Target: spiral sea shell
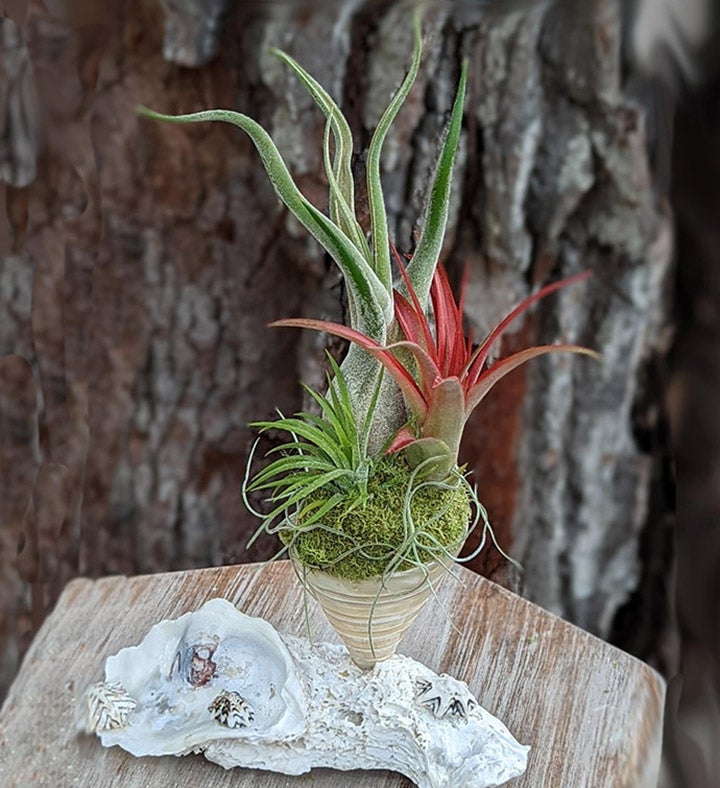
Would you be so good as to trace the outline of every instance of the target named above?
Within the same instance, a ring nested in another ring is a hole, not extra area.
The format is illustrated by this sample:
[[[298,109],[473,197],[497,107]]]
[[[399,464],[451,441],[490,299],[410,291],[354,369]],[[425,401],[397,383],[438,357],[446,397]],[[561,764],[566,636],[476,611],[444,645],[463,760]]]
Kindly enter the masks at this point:
[[[135,701],[119,682],[99,682],[89,687],[85,695],[85,719],[82,727],[89,733],[95,733],[108,730],[114,730],[123,727],[127,718],[137,705]]]
[[[436,562],[391,574],[387,577],[360,581],[352,581],[303,566],[294,558],[297,572],[309,592],[319,603],[326,617],[346,646],[354,663],[362,669],[370,669],[379,661],[386,659],[394,654],[402,637],[413,622],[432,593],[433,586],[447,570],[444,564]]]

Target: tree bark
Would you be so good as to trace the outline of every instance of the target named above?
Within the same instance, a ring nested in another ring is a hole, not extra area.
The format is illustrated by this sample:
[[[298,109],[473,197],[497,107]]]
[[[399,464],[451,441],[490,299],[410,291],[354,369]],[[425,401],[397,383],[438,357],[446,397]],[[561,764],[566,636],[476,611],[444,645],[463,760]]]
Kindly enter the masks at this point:
[[[266,329],[269,320],[300,315],[340,320],[343,309],[338,272],[278,203],[249,140],[229,126],[158,126],[134,115],[138,102],[168,113],[229,106],[252,115],[270,130],[303,191],[321,207],[327,194],[320,155],[324,122],[304,90],[266,49],[279,45],[319,79],[347,111],[360,153],[407,65],[411,48],[410,3],[382,0],[297,4],[131,0],[102,9],[71,2],[54,5],[56,16],[32,6],[23,28],[34,71],[44,139],[36,180],[24,189],[8,186],[5,199],[11,240],[0,274],[0,460],[2,464],[2,681],[8,682],[30,633],[71,575],[149,572],[267,558],[276,548],[266,540],[244,549],[257,523],[243,507],[240,490],[253,435],[246,424],[301,405],[298,381],[322,385],[322,339],[312,335]],[[383,166],[389,224],[398,249],[410,251],[423,208],[422,199],[464,56],[470,61],[470,87],[444,259],[456,279],[466,262],[471,270],[466,317],[477,337],[540,282],[586,268],[594,270],[592,283],[547,300],[505,343],[503,353],[522,344],[572,340],[603,352],[603,365],[568,357],[540,361],[499,385],[468,425],[463,451],[502,544],[526,566],[520,581],[495,552],[487,551],[473,567],[601,636],[609,636],[619,609],[638,595],[659,549],[640,555],[640,536],[667,534],[667,517],[648,517],[662,456],[642,434],[658,434],[661,393],[650,373],[667,352],[669,231],[667,218],[657,204],[647,163],[642,112],[622,94],[619,1],[595,0],[580,11],[549,6],[490,17],[475,3],[432,3],[425,14],[426,46],[421,76],[388,138]],[[633,607],[634,617],[665,615],[662,594],[654,609]],[[653,625],[646,650],[652,656],[658,628]]]

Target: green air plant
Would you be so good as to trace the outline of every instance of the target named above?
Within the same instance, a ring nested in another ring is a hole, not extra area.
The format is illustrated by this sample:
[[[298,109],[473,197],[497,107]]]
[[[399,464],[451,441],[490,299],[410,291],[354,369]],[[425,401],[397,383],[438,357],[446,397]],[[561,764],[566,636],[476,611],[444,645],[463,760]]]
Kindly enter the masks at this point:
[[[250,135],[279,198],[337,263],[344,277],[349,305],[349,327],[311,319],[281,319],[273,325],[314,328],[350,340],[350,348],[339,367],[331,360],[326,395],[307,389],[319,413],[303,413],[253,425],[264,431],[275,429],[290,435],[290,440],[272,451],[269,464],[251,477],[249,464],[243,491],[267,494],[269,513],[254,512],[264,520],[258,532],[278,533],[285,546],[305,564],[356,581],[455,557],[470,528],[481,519],[489,529],[485,512],[458,461],[460,438],[469,415],[498,380],[528,359],[551,352],[566,351],[596,355],[574,344],[532,347],[489,365],[490,350],[510,323],[537,300],[588,275],[584,273],[542,288],[513,310],[476,348],[462,327],[464,284],[457,303],[439,258],[447,223],[453,168],[460,137],[468,64],[462,64],[458,87],[429,187],[421,234],[406,267],[390,242],[380,174],[383,142],[418,73],[422,54],[420,18],[414,15],[414,47],[410,69],[376,127],[367,152],[366,181],[370,228],[367,235],[356,218],[352,136],[347,120],[325,89],[287,54],[273,50],[302,83],[326,118],[323,157],[329,190],[328,216],[300,192],[272,139],[260,125],[246,115],[227,110],[212,110],[170,117],[141,107],[140,112],[153,119],[178,123],[212,121],[230,122]],[[393,254],[401,277],[394,289]],[[425,314],[431,305],[434,328]]]

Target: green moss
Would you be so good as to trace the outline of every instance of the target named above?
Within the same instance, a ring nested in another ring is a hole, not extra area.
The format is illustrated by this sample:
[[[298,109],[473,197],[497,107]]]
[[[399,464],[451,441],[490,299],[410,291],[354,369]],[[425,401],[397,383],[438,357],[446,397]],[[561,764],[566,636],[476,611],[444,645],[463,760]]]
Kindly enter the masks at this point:
[[[436,484],[422,486],[412,497],[409,522],[404,522],[403,514],[408,487],[412,482],[411,473],[404,460],[396,455],[388,455],[378,462],[368,482],[367,499],[361,502],[355,499],[335,507],[320,521],[303,530],[301,521],[279,533],[283,542],[291,545],[303,563],[351,580],[360,580],[381,575],[392,569],[400,571],[439,557],[441,553],[438,543],[446,548],[454,548],[465,538],[471,513],[467,485],[460,481],[452,488]],[[330,497],[335,490],[327,489],[314,494],[306,503],[322,502]],[[397,564],[398,554],[407,557]]]

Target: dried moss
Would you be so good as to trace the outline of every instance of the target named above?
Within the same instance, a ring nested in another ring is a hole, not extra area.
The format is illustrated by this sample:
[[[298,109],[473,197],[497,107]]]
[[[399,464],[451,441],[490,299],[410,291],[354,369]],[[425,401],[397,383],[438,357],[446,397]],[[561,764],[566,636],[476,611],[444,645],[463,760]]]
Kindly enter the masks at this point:
[[[360,580],[382,575],[390,569],[402,570],[410,568],[419,561],[426,562],[439,557],[437,542],[447,548],[454,548],[464,539],[471,514],[471,507],[466,486],[460,482],[450,489],[441,485],[423,486],[412,496],[409,522],[404,522],[403,514],[408,487],[412,483],[411,472],[402,458],[392,455],[381,458],[368,482],[368,495],[365,501],[351,500],[332,509],[322,520],[303,531],[302,522],[280,532],[280,536],[286,544],[291,544],[299,559],[308,566],[320,568],[337,576],[352,580]],[[321,502],[328,499],[336,490],[327,489],[313,495],[311,500]],[[407,558],[394,566],[399,552]]]

